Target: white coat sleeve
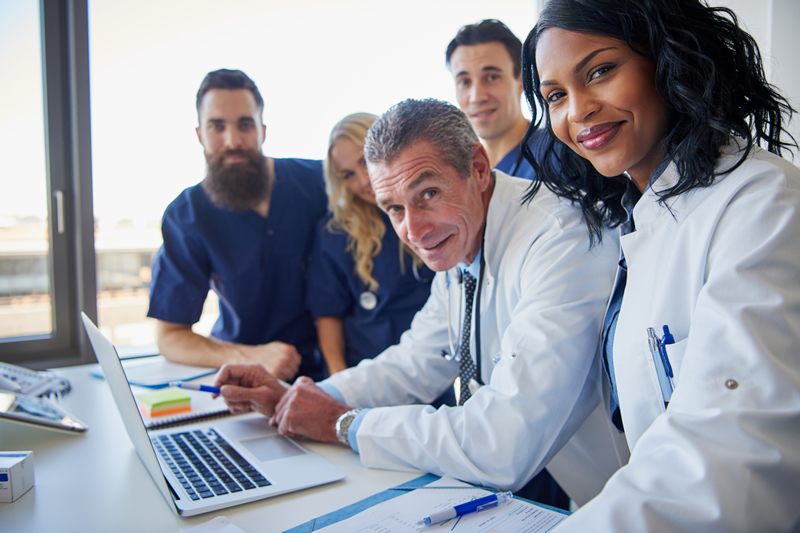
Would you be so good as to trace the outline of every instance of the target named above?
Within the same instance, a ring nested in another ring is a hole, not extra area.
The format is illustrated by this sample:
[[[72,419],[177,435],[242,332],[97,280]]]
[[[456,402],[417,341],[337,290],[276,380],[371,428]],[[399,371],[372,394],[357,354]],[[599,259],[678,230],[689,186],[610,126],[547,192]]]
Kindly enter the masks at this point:
[[[515,273],[498,276],[495,292],[516,293],[516,304],[505,317],[499,310],[497,320],[503,324],[500,346],[502,355],[488,382],[463,407],[441,408],[414,405],[376,408],[367,412],[356,436],[362,462],[369,467],[399,470],[418,470],[447,475],[473,483],[514,490],[519,489],[545,465],[596,406],[597,364],[594,356],[604,310],[613,280],[619,250],[613,237],[589,251],[586,229],[577,216],[566,228],[551,220],[548,229],[531,228],[531,232],[541,231],[537,239],[525,241],[529,248],[516,254],[516,260],[506,255],[501,273]],[[357,392],[365,387],[373,391],[408,386],[418,397],[421,390],[416,383],[443,376],[446,368],[451,382],[459,367],[437,355],[447,342],[444,310],[439,307],[444,287],[442,278],[434,285],[432,298],[401,340],[399,349],[390,349],[375,360],[362,362],[347,378],[334,383],[351,405],[406,398],[390,392],[365,394]],[[435,355],[422,351],[428,347],[438,350]],[[427,395],[432,398],[442,391],[438,389]],[[443,324],[437,328],[428,321]]]
[[[800,220],[798,191],[784,188],[766,190],[743,188],[722,213],[710,241],[705,281],[698,293],[687,338],[676,338],[676,355],[683,351],[680,376],[667,411],[656,418],[636,443],[629,462],[610,479],[601,493],[560,525],[555,531],[636,532],[713,532],[800,531]]]

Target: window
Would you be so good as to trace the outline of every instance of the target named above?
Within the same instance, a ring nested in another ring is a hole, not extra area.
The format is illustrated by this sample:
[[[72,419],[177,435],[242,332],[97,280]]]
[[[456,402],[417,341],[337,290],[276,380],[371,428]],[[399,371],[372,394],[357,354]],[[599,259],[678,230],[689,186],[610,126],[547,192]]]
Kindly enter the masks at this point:
[[[264,119],[268,131],[263,153],[276,157],[323,158],[330,128],[345,115],[358,111],[380,112],[406,97],[434,97],[455,102],[453,83],[444,61],[444,50],[460,26],[491,16],[506,21],[523,41],[534,22],[534,2],[517,0],[493,3],[437,0],[395,2],[367,0],[272,2],[231,1],[214,5],[188,0],[121,2],[117,0],[91,0],[90,7],[92,114],[92,142],[98,283],[99,328],[119,346],[152,345],[156,339],[156,320],[147,319],[149,265],[160,244],[160,219],[166,206],[185,188],[200,182],[206,170],[202,149],[193,130],[196,125],[195,94],[206,72],[220,68],[239,68],[253,78],[265,99]],[[216,299],[212,292],[195,331],[208,334],[218,313]]]
[[[331,126],[345,115],[359,110],[379,113],[406,97],[433,97],[454,101],[452,80],[444,65],[444,48],[460,26],[493,16],[505,21],[522,40],[535,22],[536,3],[529,0],[472,1],[454,0],[344,0],[340,2],[301,1],[291,2],[234,0],[227,2],[141,0],[133,3],[114,0],[21,0],[0,3],[0,67],[29,74],[14,80],[21,93],[5,91],[0,107],[0,142],[7,157],[0,164],[0,186],[15,193],[0,200],[0,329],[0,360],[37,368],[95,361],[77,318],[85,310],[120,348],[151,344],[155,339],[154,323],[145,318],[150,260],[160,244],[160,217],[169,202],[184,188],[202,180],[205,161],[192,129],[196,126],[194,95],[205,73],[218,68],[241,68],[255,80],[264,95],[267,136],[264,151],[268,156],[322,158]],[[216,315],[216,301],[210,297],[197,331],[208,333]],[[28,113],[14,121],[8,113]]]

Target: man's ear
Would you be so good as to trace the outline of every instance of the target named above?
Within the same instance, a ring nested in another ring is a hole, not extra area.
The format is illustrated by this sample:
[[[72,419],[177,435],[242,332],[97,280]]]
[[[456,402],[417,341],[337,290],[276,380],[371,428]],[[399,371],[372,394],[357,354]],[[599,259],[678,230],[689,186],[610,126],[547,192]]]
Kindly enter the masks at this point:
[[[491,174],[492,168],[485,148],[479,141],[473,145],[473,154],[472,167],[476,173],[476,177],[479,183],[481,191],[485,190],[488,186],[491,180]]]
[[[199,125],[197,128],[196,126],[196,132],[198,140],[200,143],[200,144],[204,146],[201,134],[201,129]]]

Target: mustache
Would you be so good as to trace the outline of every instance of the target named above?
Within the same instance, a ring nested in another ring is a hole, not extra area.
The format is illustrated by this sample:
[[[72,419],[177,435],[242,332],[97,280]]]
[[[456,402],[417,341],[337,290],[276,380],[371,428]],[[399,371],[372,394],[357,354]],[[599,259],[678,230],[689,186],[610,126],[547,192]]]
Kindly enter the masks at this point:
[[[264,157],[259,150],[232,149],[221,152],[208,155],[206,159],[209,168],[218,171],[227,166],[236,165],[249,165],[255,167],[263,164]],[[231,156],[242,156],[247,160],[239,163],[225,163],[225,158]]]

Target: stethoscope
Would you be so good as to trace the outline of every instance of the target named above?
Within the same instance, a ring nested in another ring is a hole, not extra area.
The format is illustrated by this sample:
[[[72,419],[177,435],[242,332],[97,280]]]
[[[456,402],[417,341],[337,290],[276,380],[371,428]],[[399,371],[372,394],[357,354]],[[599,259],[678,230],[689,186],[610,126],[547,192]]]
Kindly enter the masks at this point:
[[[359,295],[359,305],[364,309],[368,311],[372,310],[377,306],[378,300],[377,295],[373,292],[369,290],[366,290]],[[412,261],[412,271],[415,279],[421,283],[430,283],[433,278],[423,278],[420,274],[417,265]]]
[[[484,246],[482,244],[481,251],[480,265],[476,299],[473,309],[475,323],[476,379],[472,379],[468,385],[471,393],[474,394],[483,383],[481,375],[480,304],[485,268]],[[447,326],[448,340],[450,351],[449,355],[444,349],[441,354],[446,360],[460,362],[462,356],[456,351],[453,336],[451,322],[450,273],[448,270],[446,277],[445,297],[447,302]],[[458,268],[459,306],[459,317],[458,324],[462,324],[462,311],[463,307],[462,302],[463,292],[462,288],[463,282],[463,272]]]

